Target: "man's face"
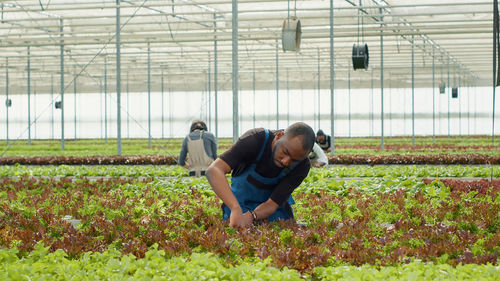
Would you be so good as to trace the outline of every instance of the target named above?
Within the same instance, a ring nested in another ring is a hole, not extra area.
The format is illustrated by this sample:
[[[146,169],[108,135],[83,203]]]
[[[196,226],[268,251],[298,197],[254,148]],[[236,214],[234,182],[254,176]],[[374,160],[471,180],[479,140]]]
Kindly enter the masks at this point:
[[[290,138],[284,134],[276,140],[272,149],[274,164],[280,168],[289,167],[300,161],[304,159],[308,156],[309,152],[304,150],[302,144],[302,136],[297,136]]]
[[[323,142],[325,138],[325,136],[321,135],[319,136],[317,136],[318,143],[319,142]]]

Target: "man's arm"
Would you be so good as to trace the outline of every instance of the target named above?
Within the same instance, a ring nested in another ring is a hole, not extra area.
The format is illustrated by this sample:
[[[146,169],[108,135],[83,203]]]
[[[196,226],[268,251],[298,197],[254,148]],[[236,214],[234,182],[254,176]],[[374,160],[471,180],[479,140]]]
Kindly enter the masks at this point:
[[[318,167],[323,166],[328,164],[328,159],[326,155],[323,150],[318,146],[320,145],[315,144],[314,143],[313,150],[316,154],[318,158],[317,160],[316,167]]]
[[[209,167],[206,171],[206,178],[208,179],[209,183],[216,194],[224,203],[231,211],[231,213],[229,221],[229,225],[233,227],[241,227],[250,225],[254,221],[252,216],[248,211],[244,214],[242,213],[242,209],[233,193],[230,188],[229,184],[226,178],[226,174],[232,171],[230,167],[226,162],[219,158],[217,158]]]
[[[331,143],[331,136],[328,136],[327,141],[328,139],[328,150],[327,148],[326,152],[331,152],[332,148]]]
[[[255,208],[254,213],[256,214],[257,220],[259,220],[267,218],[273,214],[277,209],[279,205],[271,199],[268,199],[268,200],[261,204]]]
[[[212,133],[212,138],[213,140],[211,144],[212,148],[212,153],[213,159],[217,159],[217,145],[218,147],[217,141],[214,135]]]
[[[185,166],[185,161],[187,154],[188,151],[187,146],[187,136],[183,141],[180,154],[178,160],[178,165],[183,166]]]

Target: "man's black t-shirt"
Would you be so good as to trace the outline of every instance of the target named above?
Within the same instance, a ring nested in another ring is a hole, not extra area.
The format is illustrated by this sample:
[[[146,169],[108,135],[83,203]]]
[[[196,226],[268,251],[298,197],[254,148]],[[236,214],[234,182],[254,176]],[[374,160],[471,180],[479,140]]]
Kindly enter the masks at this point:
[[[238,176],[253,163],[257,160],[258,154],[265,140],[265,131],[263,128],[252,129],[243,134],[232,147],[219,157],[228,164],[232,170],[232,176]],[[260,188],[275,188],[270,197],[277,205],[282,205],[289,197],[295,188],[299,186],[308,173],[310,168],[310,163],[308,157],[302,161],[292,170],[275,186],[256,186]],[[261,176],[270,178],[278,176],[283,169],[274,164],[272,152],[272,142],[275,136],[276,131],[269,131],[269,137],[260,160],[257,164],[256,171]]]

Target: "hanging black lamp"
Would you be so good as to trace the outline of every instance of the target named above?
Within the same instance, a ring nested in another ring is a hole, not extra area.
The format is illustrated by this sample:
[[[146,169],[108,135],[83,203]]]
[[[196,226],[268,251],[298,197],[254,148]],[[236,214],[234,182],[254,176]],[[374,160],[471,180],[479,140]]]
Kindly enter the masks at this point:
[[[364,69],[366,70],[368,69],[369,61],[369,55],[368,46],[366,43],[363,45],[359,45],[355,44],[353,45],[352,56],[352,62],[354,70],[360,69]]]
[[[360,36],[364,40],[363,17],[359,14],[361,13],[362,1],[359,1],[358,18],[358,32],[357,45],[356,42],[353,46],[352,55],[352,64],[354,70],[361,69],[367,70],[369,63],[369,56],[368,45],[365,43],[360,43]],[[361,18],[361,24],[359,23]],[[361,34],[360,31],[360,26],[361,28]]]
[[[6,103],[5,101],[6,107],[11,107],[12,106],[12,102],[11,99],[6,99]]]
[[[459,88],[456,87],[452,88],[452,98],[458,98],[458,89]]]
[[[62,107],[62,102],[60,101],[56,101],[55,104],[55,108],[57,109],[61,109]]]
[[[440,94],[444,94],[445,92],[446,85],[445,85],[444,81],[441,81],[439,85],[439,92]]]

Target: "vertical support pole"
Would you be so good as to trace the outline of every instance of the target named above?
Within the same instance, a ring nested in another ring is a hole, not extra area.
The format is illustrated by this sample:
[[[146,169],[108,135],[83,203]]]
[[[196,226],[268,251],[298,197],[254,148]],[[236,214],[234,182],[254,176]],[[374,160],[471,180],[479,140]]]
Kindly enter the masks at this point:
[[[60,39],[61,37],[60,44],[60,84],[61,106],[61,150],[65,151],[64,125],[64,110],[65,106],[64,99],[64,49],[64,43],[63,36],[64,38],[63,29],[63,20],[61,17],[60,22]]]
[[[381,16],[380,32],[380,57],[381,55],[380,62],[381,67],[380,70],[380,79],[381,99],[381,149],[384,150],[384,97],[384,67],[383,54],[384,56],[383,49],[383,16]],[[383,9],[379,9],[381,15],[382,15],[383,11]]]
[[[108,142],[108,137],[107,132],[108,134],[107,125],[107,82],[107,57],[105,57],[104,60],[104,122],[105,128],[104,126],[105,144],[109,143]]]
[[[372,67],[371,72],[371,81],[370,100],[370,136],[374,136],[374,79],[373,74],[374,72]]]
[[[217,140],[218,138],[218,80],[217,82],[218,76],[218,72],[217,51],[217,24],[216,15],[214,12],[214,106],[215,136]]]
[[[34,112],[33,112],[35,117],[33,121],[34,135],[34,139],[37,139],[37,118],[36,105],[37,107],[36,99],[37,95],[36,94],[36,83],[33,92],[33,104]]]
[[[255,128],[256,124],[256,116],[255,103],[256,99],[255,82],[255,61],[253,61],[253,73],[252,80],[253,98],[253,128]]]
[[[350,139],[352,137],[351,132],[351,62],[349,58],[348,61],[348,135]]]
[[[390,75],[389,80],[389,134],[391,137],[393,136],[392,131],[392,84],[391,80],[392,78]]]
[[[74,139],[76,142],[77,138],[77,119],[76,115],[77,107],[77,76],[75,71],[75,73],[73,82],[74,98]]]
[[[238,129],[239,127],[238,135],[242,134],[241,130],[243,127],[243,110],[241,102],[238,102],[239,125]],[[242,95],[243,97],[242,88],[242,83],[239,83],[242,81],[239,81],[238,101],[242,101]],[[240,77],[237,78],[240,79]]]
[[[432,50],[432,85],[433,91],[432,89],[433,101],[433,135],[432,139],[434,145],[435,143],[435,55],[434,57],[435,52],[435,48],[433,45]]]
[[[316,105],[314,98],[313,101],[313,105],[314,109],[313,114],[313,123],[315,126],[316,122],[316,111],[317,103]],[[317,86],[314,82],[313,84],[313,94],[316,93],[316,86]],[[318,127],[319,129],[319,125],[318,123]]]
[[[470,86],[469,78],[466,82],[467,92],[467,125],[468,123],[467,130],[467,135],[470,136],[470,101]]]
[[[51,103],[51,139],[54,139],[54,96],[53,98],[54,93],[53,76],[53,74],[51,74],[51,93],[50,97]]]
[[[330,117],[331,121],[331,145],[332,147],[331,154],[335,154],[335,132],[334,113],[335,109],[334,104],[334,29],[333,31],[334,25],[334,16],[333,11],[334,5],[334,1],[330,0],[330,83],[331,105]]]
[[[238,81],[239,77],[238,72],[238,0],[232,0],[232,81],[233,103],[233,143],[237,142],[239,129],[238,110]]]
[[[318,47],[317,50],[317,59],[318,77],[317,85],[318,103],[318,130],[321,129],[321,124],[320,126],[321,118],[321,101],[320,103],[321,95],[321,84],[320,86],[321,81],[320,62],[320,52]]]
[[[406,88],[404,88],[403,91],[403,133],[406,137],[407,132],[406,113],[406,98],[407,100],[406,93]]]
[[[475,84],[474,87],[474,134],[477,134],[477,89]]]
[[[289,71],[287,67],[286,70],[286,84],[287,106],[287,128],[290,124],[290,99],[289,82]]]
[[[463,93],[461,93],[458,96],[459,106],[459,136],[463,135],[462,134],[462,129],[461,107],[461,97]],[[460,90],[460,92],[462,92],[461,85],[461,76],[459,76],[458,79],[457,91]]]
[[[207,119],[209,130],[211,130],[211,54],[212,53],[208,52],[208,121]]]
[[[147,79],[148,99],[148,146],[150,149],[152,145],[151,142],[151,73],[150,54],[150,42],[147,42],[147,74],[148,78]]]
[[[121,64],[120,33],[121,29],[120,22],[120,4],[121,0],[116,0],[116,6],[117,4],[116,11],[116,83],[117,105],[117,155],[122,156],[122,150],[121,127]]]
[[[447,88],[448,92],[447,94],[448,110],[447,116],[448,122],[448,139],[450,136],[450,97],[451,93],[450,76],[450,59],[448,56],[448,63],[447,67],[448,77],[448,83],[447,81],[448,86]]]
[[[279,129],[279,53],[278,55],[279,51],[278,39],[276,39],[276,56],[275,60],[276,66],[276,129]]]
[[[126,88],[127,110],[127,120],[126,118],[127,126],[127,138],[130,138],[129,129],[129,119],[130,114],[129,105],[129,73],[127,70],[126,78],[127,82],[126,83]]]
[[[173,138],[173,131],[172,108],[172,93],[171,88],[167,87],[168,101],[168,105],[169,113],[168,111],[169,119],[169,134],[170,138]],[[167,77],[167,86],[168,84],[168,75]]]
[[[31,81],[30,77],[31,77],[30,57],[30,47],[28,44],[27,49],[27,84],[28,110],[28,145],[31,145],[31,99],[30,95],[31,89]]]
[[[500,48],[498,39],[498,21],[494,19],[493,36],[493,81],[492,85],[493,87],[493,91],[492,96],[493,94],[492,107],[492,145],[494,145],[495,131],[495,107],[496,89],[497,83],[500,81],[497,81],[497,72],[496,74],[497,68],[497,52],[498,48]],[[494,0],[493,3],[494,18],[498,16],[498,1]]]
[[[103,136],[103,102],[102,103],[103,97],[103,82],[100,81],[99,93],[100,101],[100,137],[102,140]]]
[[[6,63],[5,67],[6,71],[6,110],[6,145],[10,144],[9,143],[9,113],[8,115],[9,107],[9,103],[8,105],[9,97],[9,83],[8,64],[8,57],[6,57]],[[3,9],[3,6],[2,7]]]
[[[414,117],[415,119],[414,104],[414,99],[415,83],[415,79],[414,60],[414,35],[412,35],[412,42],[411,40],[412,48],[412,146],[416,145],[415,144],[415,126],[414,121],[415,123]]]
[[[496,105],[495,107],[496,101],[496,84],[494,84],[493,87],[493,91],[492,112],[492,145],[496,144],[495,143],[495,111]]]
[[[161,129],[161,138],[164,139],[164,80],[163,69],[161,72]]]

